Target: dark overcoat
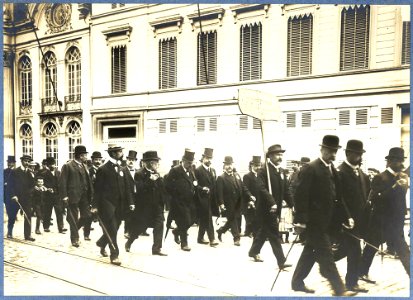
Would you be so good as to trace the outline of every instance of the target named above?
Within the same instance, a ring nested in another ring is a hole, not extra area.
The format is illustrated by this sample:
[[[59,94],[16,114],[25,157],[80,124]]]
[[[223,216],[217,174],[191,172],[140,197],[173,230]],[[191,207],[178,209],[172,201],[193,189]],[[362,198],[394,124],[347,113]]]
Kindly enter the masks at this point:
[[[59,181],[59,196],[62,200],[66,197],[70,198],[69,199],[69,204],[76,204],[81,200],[82,192],[80,188],[82,179],[80,168],[83,167],[86,173],[87,187],[88,194],[87,197],[88,201],[92,197],[93,193],[93,186],[89,176],[87,168],[84,164],[80,165],[73,160],[64,165],[63,165]]]
[[[24,171],[21,167],[13,169],[9,183],[10,191],[11,198],[17,196],[20,203],[23,205],[25,204],[31,206],[31,192],[34,185],[34,177],[33,173]]]
[[[4,191],[3,189],[4,197],[4,203],[7,205],[12,204],[12,205],[17,207],[17,203],[14,203],[14,201],[11,201],[11,190],[10,186],[12,178],[11,180],[11,178],[13,171],[13,169],[7,168],[5,169],[4,170],[4,175],[3,179],[4,183]]]
[[[198,181],[198,185],[199,187],[197,195],[197,203],[199,212],[208,212],[210,208],[213,216],[219,216],[219,211],[216,198],[216,172],[214,168],[210,168],[209,172],[205,167],[201,165],[195,171],[195,175]],[[202,187],[209,187],[209,193],[202,191]]]

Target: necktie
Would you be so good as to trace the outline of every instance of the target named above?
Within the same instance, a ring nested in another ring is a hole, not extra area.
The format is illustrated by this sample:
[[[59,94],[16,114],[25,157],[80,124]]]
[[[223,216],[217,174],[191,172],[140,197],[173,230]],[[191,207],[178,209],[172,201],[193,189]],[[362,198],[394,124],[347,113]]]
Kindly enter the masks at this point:
[[[355,175],[358,176],[359,176],[359,170],[360,169],[356,168],[354,170]]]

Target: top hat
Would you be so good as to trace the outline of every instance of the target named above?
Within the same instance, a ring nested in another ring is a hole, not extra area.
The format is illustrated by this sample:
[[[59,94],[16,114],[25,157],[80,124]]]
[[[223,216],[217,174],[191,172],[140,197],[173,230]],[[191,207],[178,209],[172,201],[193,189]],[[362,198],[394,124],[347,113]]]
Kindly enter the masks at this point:
[[[233,164],[233,160],[232,156],[225,156],[224,158],[224,162],[222,163],[227,164]]]
[[[15,163],[16,162],[15,157],[16,156],[8,156],[7,162],[10,163]]]
[[[126,158],[137,160],[137,152],[133,150],[130,150]]]
[[[97,151],[94,151],[91,156],[92,159],[97,158],[102,158],[101,152]]]
[[[322,143],[320,146],[332,149],[338,149],[342,147],[339,144],[339,140],[338,136],[332,135],[325,135],[323,138]]]
[[[47,162],[44,162],[48,165],[51,165],[56,164],[55,158],[53,157],[48,157],[44,160]]]
[[[116,151],[124,149],[124,148],[116,144],[108,144],[108,149],[106,150],[107,152]]]
[[[404,149],[399,147],[394,147],[389,150],[389,152],[388,156],[385,157],[385,159],[394,159],[403,160],[407,157],[404,156]]]
[[[252,165],[261,165],[261,156],[253,156],[252,159],[253,160],[249,163]]]
[[[173,159],[171,168],[176,166],[180,164],[180,160],[174,160]]]
[[[77,145],[74,150],[74,154],[76,155],[79,154],[83,154],[88,153],[85,146],[81,145]]]
[[[281,145],[277,144],[273,145],[268,148],[267,154],[276,153],[283,153],[287,150],[282,149]]]
[[[147,152],[143,153],[142,161],[160,160],[160,159],[157,154],[157,151],[145,151]]]
[[[211,148],[206,148],[205,147],[204,152],[202,155],[203,157],[212,158],[213,156],[213,149]]]
[[[193,162],[194,160],[194,158],[195,152],[190,151],[189,149],[185,149],[185,152],[183,158],[182,156],[182,160],[188,161],[189,162]]]
[[[362,141],[358,140],[349,140],[345,149],[346,151],[350,151],[358,153],[362,153],[367,152],[363,149],[363,145]]]
[[[27,160],[32,161],[32,157],[29,155],[24,154],[22,157],[19,158],[22,160]]]

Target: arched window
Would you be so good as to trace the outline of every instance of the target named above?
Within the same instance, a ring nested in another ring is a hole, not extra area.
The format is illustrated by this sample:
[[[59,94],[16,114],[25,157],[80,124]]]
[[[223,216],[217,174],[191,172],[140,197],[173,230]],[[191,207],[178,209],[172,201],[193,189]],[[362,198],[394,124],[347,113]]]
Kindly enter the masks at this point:
[[[28,56],[24,56],[20,59],[19,66],[19,72],[20,94],[20,106],[21,112],[29,108],[30,110],[32,103],[32,66],[30,58]]]
[[[70,159],[74,159],[74,149],[76,145],[81,144],[81,128],[80,124],[76,121],[73,121],[69,123],[67,130],[69,138],[69,157]]]
[[[45,54],[43,62],[44,71],[43,69],[44,82],[45,86],[44,87],[44,103],[49,105],[56,104],[57,99],[55,99],[55,89],[57,89],[57,60],[55,54],[49,51]]]
[[[54,157],[56,161],[56,165],[58,165],[58,131],[56,125],[50,122],[45,126],[43,134],[45,138],[46,151],[46,157]]]
[[[23,124],[21,127],[20,132],[20,137],[22,141],[22,154],[24,155],[28,155],[33,156],[33,143],[32,130],[31,126],[27,124]]]
[[[81,53],[77,47],[71,47],[68,51],[66,56],[66,60],[67,68],[66,66],[68,85],[68,102],[80,101],[81,89]]]

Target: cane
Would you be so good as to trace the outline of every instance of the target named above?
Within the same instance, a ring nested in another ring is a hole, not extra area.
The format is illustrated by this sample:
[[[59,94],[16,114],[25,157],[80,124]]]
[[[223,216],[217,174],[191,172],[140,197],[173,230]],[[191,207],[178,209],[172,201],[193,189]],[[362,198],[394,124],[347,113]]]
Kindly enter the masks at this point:
[[[17,204],[18,204],[24,215],[27,221],[30,225],[31,227],[31,222],[28,217],[25,211],[20,203],[17,198],[15,200]]]
[[[68,207],[66,208],[67,212],[72,220],[73,223],[76,229],[76,231],[79,231],[76,220],[75,219],[70,208]]]
[[[383,255],[387,254],[386,253],[370,243],[349,232],[347,231],[342,231],[344,232],[350,236],[360,241],[362,241],[367,245],[378,251],[379,254],[383,256]]]
[[[97,213],[97,217],[100,224],[104,232],[104,233],[108,239],[113,249],[116,249],[112,240],[103,222],[99,215]]]
[[[285,258],[285,262],[287,260],[288,256],[290,253],[294,245],[297,241],[299,237],[298,233],[296,236],[296,237],[290,247]],[[272,285],[271,290],[272,291],[277,280],[281,271],[284,269],[280,268],[279,269],[279,270],[274,281]]]

